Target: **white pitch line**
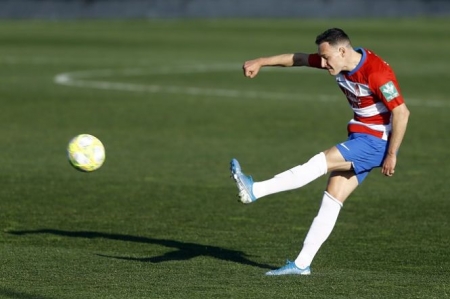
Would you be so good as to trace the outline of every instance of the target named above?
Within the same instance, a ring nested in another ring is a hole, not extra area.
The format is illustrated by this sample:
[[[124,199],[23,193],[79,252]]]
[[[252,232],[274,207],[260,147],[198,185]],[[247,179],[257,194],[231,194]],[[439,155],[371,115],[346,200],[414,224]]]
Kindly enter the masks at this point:
[[[131,68],[119,70],[113,70],[109,69],[99,70],[79,71],[59,74],[55,76],[54,81],[57,84],[76,87],[135,92],[165,93],[201,96],[228,97],[237,98],[258,98],[263,99],[286,100],[330,102],[337,101],[344,98],[343,96],[335,95],[312,95],[288,93],[279,93],[255,91],[247,91],[228,89],[222,89],[195,87],[190,87],[143,84],[103,81],[93,80],[97,77],[110,77],[115,75],[124,76],[139,76],[147,74],[156,75],[187,74],[220,71],[229,71],[238,69],[236,65],[226,64],[220,65],[205,65],[166,67],[148,69],[136,68]],[[441,100],[423,100],[407,98],[407,104],[413,106],[437,108],[446,107],[450,107],[450,102]],[[273,70],[269,67],[268,70]]]
[[[73,80],[67,77],[67,74],[62,74],[55,77],[55,82],[62,85],[86,88],[91,88],[107,90],[111,90],[135,92],[167,93],[176,94],[183,94],[197,96],[231,97],[234,98],[255,98],[264,99],[287,100],[306,100],[326,102],[329,101],[335,101],[339,99],[324,95],[305,97],[303,94],[300,99],[299,95],[284,93],[258,92],[259,91],[244,91],[228,89],[214,89],[194,87],[169,86],[155,85],[148,85],[128,83],[101,81]]]

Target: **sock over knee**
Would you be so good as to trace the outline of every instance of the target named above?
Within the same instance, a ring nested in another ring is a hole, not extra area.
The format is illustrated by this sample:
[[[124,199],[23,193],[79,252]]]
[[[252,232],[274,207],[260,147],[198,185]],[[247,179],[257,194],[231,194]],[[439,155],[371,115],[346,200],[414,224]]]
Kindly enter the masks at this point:
[[[319,177],[327,173],[327,164],[325,154],[322,152],[313,157],[306,163],[295,167],[279,174],[268,180],[254,183],[253,186],[253,193],[257,199],[258,198],[279,192],[291,190],[299,188],[309,183]]]
[[[322,245],[330,235],[334,227],[342,206],[342,203],[325,191],[320,209],[312,224],[304,241],[303,247],[300,253],[294,262],[299,268],[303,269],[310,266],[316,254]]]

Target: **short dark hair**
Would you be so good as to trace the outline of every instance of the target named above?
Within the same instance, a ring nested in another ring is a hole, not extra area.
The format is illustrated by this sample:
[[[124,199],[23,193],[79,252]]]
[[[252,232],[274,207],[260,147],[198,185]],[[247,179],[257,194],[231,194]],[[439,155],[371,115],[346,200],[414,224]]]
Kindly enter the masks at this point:
[[[350,39],[346,33],[341,29],[337,28],[330,28],[332,29],[328,29],[316,37],[316,42],[315,40],[316,45],[319,45],[324,42],[328,42],[331,46],[334,46],[340,43],[345,42],[351,44]]]

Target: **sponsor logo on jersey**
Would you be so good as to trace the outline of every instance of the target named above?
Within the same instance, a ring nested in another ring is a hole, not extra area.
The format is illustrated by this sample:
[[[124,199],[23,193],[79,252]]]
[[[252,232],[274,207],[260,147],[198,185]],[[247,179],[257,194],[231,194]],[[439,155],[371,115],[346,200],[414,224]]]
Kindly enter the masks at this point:
[[[393,82],[391,81],[388,82],[380,87],[380,91],[381,91],[385,98],[388,102],[399,96],[399,93],[396,88]]]
[[[355,96],[356,95],[358,96],[361,95],[360,89],[358,84],[355,84],[354,87]]]

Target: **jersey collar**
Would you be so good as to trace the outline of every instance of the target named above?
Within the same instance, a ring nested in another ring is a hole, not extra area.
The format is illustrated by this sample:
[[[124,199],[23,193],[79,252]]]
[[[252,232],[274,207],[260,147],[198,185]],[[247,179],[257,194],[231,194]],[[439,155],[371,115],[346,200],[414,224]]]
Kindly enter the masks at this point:
[[[358,48],[354,48],[354,50],[362,54],[361,60],[360,61],[357,65],[352,71],[348,72],[348,75],[352,75],[358,71],[364,63],[367,57],[367,53],[366,52],[363,48],[359,47]]]

